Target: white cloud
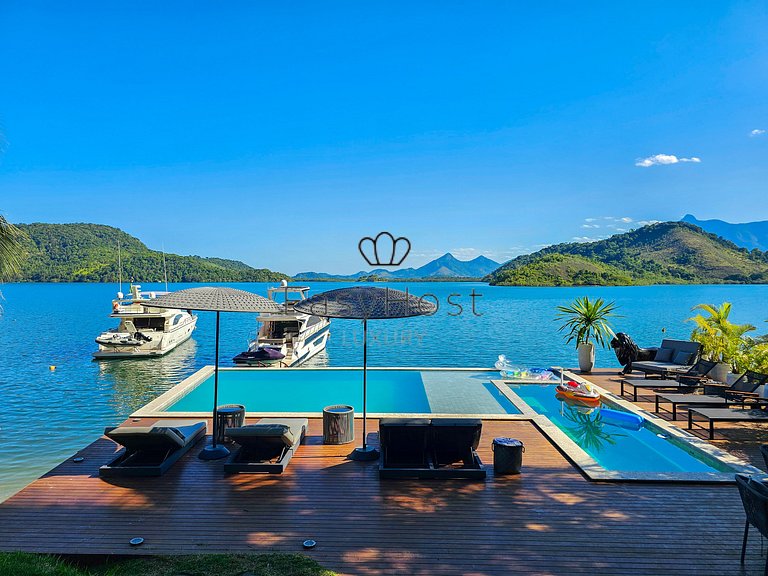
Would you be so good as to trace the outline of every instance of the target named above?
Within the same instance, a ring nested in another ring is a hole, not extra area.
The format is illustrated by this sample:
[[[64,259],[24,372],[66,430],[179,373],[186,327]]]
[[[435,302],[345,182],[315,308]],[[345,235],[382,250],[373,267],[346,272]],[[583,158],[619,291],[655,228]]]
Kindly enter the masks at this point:
[[[636,159],[635,166],[640,167],[649,167],[657,165],[668,165],[687,162],[694,163],[700,163],[701,159],[697,157],[692,157],[688,158],[665,154],[658,154],[644,158]]]
[[[594,242],[599,240],[603,238],[604,237],[596,237],[578,236],[574,236],[572,239],[573,241],[583,243],[590,242]]]
[[[596,218],[585,218],[585,222],[593,222],[597,220]]]
[[[619,221],[625,223],[629,223],[633,222],[633,219],[628,217],[623,217],[618,220]]]
[[[636,223],[640,226],[645,226],[658,223],[661,221],[655,220],[641,220]]]
[[[749,136],[752,137],[756,137],[764,135],[767,131],[764,129],[755,129],[750,131]]]
[[[596,229],[600,228],[600,225],[596,224],[582,224],[581,227],[585,229]]]

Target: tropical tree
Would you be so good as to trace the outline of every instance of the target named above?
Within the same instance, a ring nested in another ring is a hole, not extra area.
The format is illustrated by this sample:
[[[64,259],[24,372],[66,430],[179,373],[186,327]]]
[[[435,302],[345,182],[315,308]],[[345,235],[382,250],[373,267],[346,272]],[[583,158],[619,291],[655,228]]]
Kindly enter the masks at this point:
[[[574,341],[577,348],[580,344],[592,341],[605,348],[614,334],[609,322],[611,317],[619,317],[614,313],[618,306],[613,302],[607,303],[601,298],[591,301],[588,296],[576,299],[569,306],[557,306],[559,313],[556,317],[556,321],[564,321],[558,331],[567,333],[565,337],[568,344]]]
[[[729,320],[732,307],[731,303],[725,302],[718,306],[707,304],[699,304],[693,307],[692,311],[699,310],[703,312],[687,320],[696,324],[691,335],[692,340],[698,342],[702,345],[702,356],[706,359],[711,361],[727,363],[735,370],[743,369],[747,361],[745,357],[748,341],[745,335],[749,332],[756,330],[755,326],[748,324],[735,324]]]
[[[21,241],[22,235],[21,231],[10,223],[0,214],[0,281],[6,281],[19,272],[20,267],[24,254],[23,246]]]

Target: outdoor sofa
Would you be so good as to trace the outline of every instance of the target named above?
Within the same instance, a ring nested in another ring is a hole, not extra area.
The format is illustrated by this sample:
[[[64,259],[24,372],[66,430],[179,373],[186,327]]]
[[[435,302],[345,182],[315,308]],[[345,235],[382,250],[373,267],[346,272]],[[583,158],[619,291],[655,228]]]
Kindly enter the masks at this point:
[[[267,473],[280,474],[284,472],[299,445],[305,440],[309,420],[305,418],[263,418],[255,424],[226,429],[225,434],[240,446],[233,452],[224,465],[224,473]]]
[[[702,347],[698,342],[664,339],[651,360],[634,361],[631,365],[631,370],[638,370],[644,373],[646,378],[650,376],[659,376],[664,377],[686,371],[692,365],[697,361]]]
[[[479,444],[482,428],[482,421],[478,419],[452,419],[448,418],[422,419],[410,419],[386,418],[379,421],[379,431],[381,450],[381,459],[379,471],[380,478],[401,478],[438,479],[454,478],[469,479],[485,479],[486,472],[476,451]]]
[[[100,467],[99,472],[100,477],[130,477],[161,476],[199,441],[206,436],[206,424],[202,421],[169,419],[156,421],[152,426],[130,426],[110,427],[105,429],[105,436],[124,447],[109,463]]]
[[[699,358],[696,363],[676,375],[674,379],[637,379],[625,378],[621,380],[620,396],[624,396],[625,392],[625,387],[633,387],[633,400],[637,403],[638,395],[638,389],[654,390],[664,390],[692,392],[705,384],[708,380],[708,375],[717,365],[717,363]]]

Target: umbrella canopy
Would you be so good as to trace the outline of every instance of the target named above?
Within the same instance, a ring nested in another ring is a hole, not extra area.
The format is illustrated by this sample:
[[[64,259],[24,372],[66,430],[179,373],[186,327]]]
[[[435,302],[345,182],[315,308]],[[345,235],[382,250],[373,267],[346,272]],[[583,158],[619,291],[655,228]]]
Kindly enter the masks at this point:
[[[437,309],[436,305],[423,297],[418,297],[410,294],[406,291],[384,288],[364,286],[331,290],[318,294],[299,303],[294,306],[295,310],[303,313],[332,318],[368,320],[402,318],[434,314]]]
[[[273,301],[253,293],[241,290],[225,287],[197,287],[166,294],[146,302],[142,302],[142,306],[169,309],[183,309],[216,312],[215,362],[214,379],[213,418],[213,428],[212,445],[205,448],[200,454],[200,458],[208,460],[222,458],[228,455],[229,451],[226,447],[217,445],[217,429],[218,379],[220,316],[220,312],[244,312],[248,313],[277,312],[281,311],[282,307]]]
[[[363,320],[363,431],[362,448],[356,448],[352,455],[353,460],[373,460],[378,458],[378,451],[367,446],[367,320],[394,319],[435,314],[438,306],[422,297],[413,296],[406,291],[367,286],[331,290],[318,294],[294,305],[294,310],[300,312],[317,316],[344,319]]]
[[[249,312],[253,313],[270,312],[278,312],[282,309],[280,305],[273,301],[251,292],[225,287],[197,287],[174,292],[160,296],[147,302],[142,302],[142,306],[164,308],[174,308],[201,311],[228,312]]]

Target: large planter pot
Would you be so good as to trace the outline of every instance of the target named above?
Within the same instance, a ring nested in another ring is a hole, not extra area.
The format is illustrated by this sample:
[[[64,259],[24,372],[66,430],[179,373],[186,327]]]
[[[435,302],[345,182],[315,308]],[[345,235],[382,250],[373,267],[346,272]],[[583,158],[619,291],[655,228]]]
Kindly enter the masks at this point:
[[[579,344],[577,347],[579,366],[581,372],[589,373],[593,370],[595,359],[595,348],[593,343],[588,342]]]
[[[727,363],[720,362],[709,372],[708,376],[715,381],[728,384],[728,374],[730,373],[731,369],[730,365]]]

